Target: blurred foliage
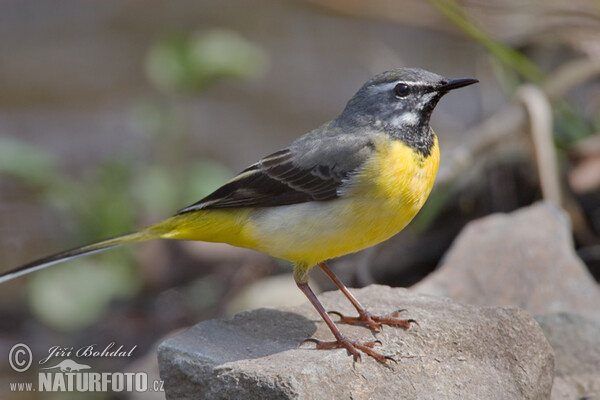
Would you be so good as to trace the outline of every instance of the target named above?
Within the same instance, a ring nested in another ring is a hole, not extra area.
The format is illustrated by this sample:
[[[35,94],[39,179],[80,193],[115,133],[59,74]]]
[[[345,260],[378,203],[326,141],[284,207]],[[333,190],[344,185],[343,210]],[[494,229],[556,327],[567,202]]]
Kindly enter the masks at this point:
[[[443,185],[439,185],[429,196],[427,200],[417,215],[411,223],[411,228],[419,235],[425,234],[428,228],[434,224],[437,218],[447,205],[448,203],[458,190],[458,186],[451,184],[445,184]]]
[[[56,179],[55,168],[57,163],[51,154],[22,142],[4,137],[0,137],[0,173],[11,176],[19,180],[36,187],[54,186]]]
[[[104,255],[99,258],[82,259],[75,263],[65,265],[60,268],[49,268],[32,275],[29,281],[28,295],[33,313],[40,320],[53,328],[67,331],[77,329],[95,323],[113,301],[131,298],[139,289],[140,281],[134,269],[130,267],[130,259],[117,252]]]
[[[503,66],[498,78],[500,82],[508,84],[510,92],[514,91],[523,81],[538,84],[543,84],[544,80],[551,78],[546,75],[540,67],[523,53],[495,39],[489,34],[466,12],[462,8],[456,0],[428,0],[432,5],[467,35],[487,49],[493,61]],[[566,100],[562,100],[553,106],[553,110],[556,142],[562,148],[566,148],[578,141],[600,132],[600,119],[596,113],[589,115],[571,104]],[[511,79],[510,76],[517,76],[522,79]],[[565,63],[571,59],[564,59]]]
[[[76,221],[76,232],[72,232],[73,241],[81,243],[131,230],[136,219],[134,208],[128,198],[126,189],[131,179],[124,161],[112,161],[100,167],[92,184],[84,187],[77,184],[57,167],[58,163],[51,154],[24,143],[0,138],[0,174],[14,177],[34,190],[56,209],[59,214],[64,215],[63,219]],[[130,257],[123,253],[117,252],[103,255],[91,261],[86,261],[41,271],[31,276],[27,293],[33,314],[53,328],[64,330],[76,329],[94,322],[114,299],[133,296],[139,285]],[[89,290],[89,283],[94,284],[94,290]]]
[[[543,80],[544,74],[540,68],[523,54],[515,49],[496,40],[482,29],[473,18],[468,15],[456,1],[452,0],[429,0],[432,5],[465,33],[488,50],[495,58],[527,80],[531,82],[538,83]]]
[[[150,144],[152,156],[146,158],[120,152],[99,166],[85,185],[74,181],[70,175],[61,170],[60,164],[50,153],[19,141],[0,138],[0,174],[13,177],[32,189],[56,209],[57,213],[75,225],[69,241],[82,244],[135,230],[141,221],[156,216],[164,217],[210,193],[232,175],[225,167],[208,159],[190,160],[190,132],[185,126],[186,116],[177,114],[171,102],[147,98],[132,108],[131,116],[134,126]],[[141,280],[129,252],[111,251],[95,257],[38,272],[29,279],[28,296],[32,312],[47,325],[60,330],[75,330],[96,322],[112,302],[132,297],[140,290]],[[229,79],[252,79],[261,75],[267,64],[264,52],[234,32],[222,30],[215,30],[206,33],[172,37],[158,41],[149,51],[146,68],[150,82],[159,90],[174,93],[198,93],[213,82]]]
[[[186,116],[178,115],[168,103],[155,101],[143,101],[134,108],[132,115],[132,121],[137,130],[145,134],[154,145],[154,158],[148,163],[137,167],[138,173],[131,187],[132,196],[138,204],[144,204],[149,215],[163,216],[187,204],[191,200],[197,200],[205,196],[217,188],[225,181],[231,177],[232,173],[218,162],[207,159],[193,159],[189,153],[190,147],[190,136],[182,121]],[[175,188],[174,182],[178,183]]]
[[[600,117],[596,116],[592,121],[580,114],[582,113],[568,103],[564,101],[554,106],[554,117],[555,138],[557,146],[562,149],[567,149],[573,144],[588,137],[593,134],[600,132]]]
[[[263,74],[267,65],[267,58],[262,49],[246,40],[234,31],[223,29],[216,29],[201,33],[193,33],[189,35],[173,35],[159,41],[150,51],[146,61],[146,69],[148,77],[155,86],[169,92],[193,92],[201,90],[209,84],[224,79],[250,79],[255,78]]]

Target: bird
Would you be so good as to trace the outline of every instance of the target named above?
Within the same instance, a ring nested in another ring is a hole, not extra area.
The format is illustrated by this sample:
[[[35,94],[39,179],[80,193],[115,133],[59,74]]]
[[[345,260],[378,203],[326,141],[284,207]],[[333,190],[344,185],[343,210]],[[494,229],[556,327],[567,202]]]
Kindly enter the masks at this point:
[[[373,350],[377,341],[363,341],[348,339],[340,330],[318,299],[308,284],[309,271],[316,266],[320,267],[350,301],[358,313],[358,317],[350,317],[337,313],[341,323],[361,324],[377,332],[385,325],[408,329],[415,320],[398,318],[398,312],[385,316],[371,315],[326,264],[329,260],[373,246],[388,239],[402,230],[418,213],[432,189],[439,164],[439,148],[437,136],[430,126],[430,117],[439,100],[448,92],[479,82],[473,78],[449,79],[423,69],[403,67],[380,73],[366,82],[348,102],[339,116],[298,138],[287,147],[260,159],[199,201],[176,212],[173,216],[135,232],[118,236],[41,258],[1,274],[0,283],[61,262],[127,244],[156,239],[170,239],[218,242],[256,250],[293,263],[293,277],[298,287],[307,297],[333,334],[334,341],[309,340],[315,343],[317,349],[346,349],[356,362],[363,353],[384,364],[390,358]]]

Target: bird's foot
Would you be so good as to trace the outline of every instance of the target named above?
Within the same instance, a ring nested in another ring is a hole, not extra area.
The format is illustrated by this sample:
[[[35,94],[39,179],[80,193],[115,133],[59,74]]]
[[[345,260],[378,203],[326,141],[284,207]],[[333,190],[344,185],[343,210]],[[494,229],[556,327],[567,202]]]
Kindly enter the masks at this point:
[[[366,311],[360,312],[358,317],[348,317],[336,311],[329,311],[328,314],[336,315],[340,318],[339,322],[354,325],[365,325],[370,329],[377,332],[381,331],[384,325],[399,327],[404,329],[408,329],[412,323],[419,325],[417,321],[413,319],[402,319],[398,318],[400,313],[406,310],[401,309],[387,316],[374,316]]]
[[[393,358],[380,354],[372,349],[377,345],[382,345],[379,340],[363,342],[357,341],[352,341],[342,337],[341,339],[334,341],[322,341],[312,338],[306,339],[303,343],[308,341],[316,343],[316,348],[320,350],[324,350],[344,348],[352,355],[355,361],[361,361],[361,356],[360,351],[374,358],[381,363],[385,364],[388,360],[396,362]]]

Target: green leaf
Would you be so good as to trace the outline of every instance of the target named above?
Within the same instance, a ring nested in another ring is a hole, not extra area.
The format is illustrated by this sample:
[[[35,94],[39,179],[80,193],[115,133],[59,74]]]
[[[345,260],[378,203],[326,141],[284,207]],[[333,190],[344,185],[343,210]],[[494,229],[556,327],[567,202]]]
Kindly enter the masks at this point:
[[[259,47],[251,43],[234,31],[223,29],[215,29],[207,32],[184,35],[173,35],[161,40],[150,49],[146,62],[146,72],[149,79],[156,87],[167,92],[194,92],[202,90],[208,85],[218,80],[227,79],[253,79],[263,74],[268,64],[265,52]]]
[[[116,257],[104,257],[100,259],[81,259],[76,262],[50,268],[31,275],[29,279],[28,294],[29,301],[33,314],[39,319],[48,325],[58,330],[67,331],[77,330],[90,325],[97,321],[105,312],[112,301],[133,296],[139,288],[139,282],[136,275],[126,263],[118,262]]]
[[[46,152],[28,144],[10,139],[0,137],[0,174],[5,174],[16,178],[36,187],[43,187],[56,179],[57,172],[55,166],[56,162],[50,153]]]

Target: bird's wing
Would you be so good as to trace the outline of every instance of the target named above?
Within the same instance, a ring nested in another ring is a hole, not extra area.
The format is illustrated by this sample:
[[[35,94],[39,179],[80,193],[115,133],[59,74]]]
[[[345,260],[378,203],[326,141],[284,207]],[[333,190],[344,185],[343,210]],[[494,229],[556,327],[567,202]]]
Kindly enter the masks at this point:
[[[211,194],[194,204],[179,211],[180,214],[201,209],[209,209],[243,207],[267,207],[294,204],[303,202],[332,200],[343,194],[341,189],[349,177],[358,171],[372,151],[369,140],[362,137],[356,137],[357,140],[340,139],[335,136],[324,137],[318,135],[312,137],[306,136],[295,142],[288,148],[275,152],[247,168],[238,175]]]

